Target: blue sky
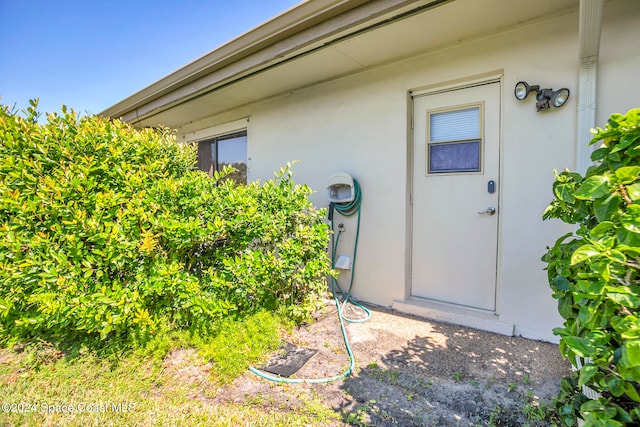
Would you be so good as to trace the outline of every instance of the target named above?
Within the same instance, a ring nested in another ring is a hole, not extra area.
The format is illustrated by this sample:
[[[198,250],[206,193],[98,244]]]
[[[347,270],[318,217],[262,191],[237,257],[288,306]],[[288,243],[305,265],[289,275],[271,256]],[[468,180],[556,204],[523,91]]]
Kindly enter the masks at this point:
[[[40,98],[39,112],[59,111],[62,103],[81,113],[98,113],[194,60],[295,5],[302,0],[239,0],[229,1],[207,0],[0,0],[0,103],[21,108],[27,107],[29,99]]]

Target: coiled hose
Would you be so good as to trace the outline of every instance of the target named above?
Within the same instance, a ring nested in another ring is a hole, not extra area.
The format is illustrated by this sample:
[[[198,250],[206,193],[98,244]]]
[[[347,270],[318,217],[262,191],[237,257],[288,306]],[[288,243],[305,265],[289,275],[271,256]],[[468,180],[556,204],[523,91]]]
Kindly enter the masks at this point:
[[[357,224],[353,252],[353,260],[349,285],[347,292],[342,289],[336,277],[331,276],[332,291],[337,310],[340,327],[344,342],[350,362],[347,370],[341,374],[329,377],[317,378],[285,378],[268,374],[250,366],[249,370],[264,379],[280,383],[325,383],[333,381],[349,376],[355,367],[355,358],[348,340],[345,325],[345,321],[353,323],[358,323],[366,321],[371,317],[371,313],[367,308],[351,299],[351,295],[355,274],[355,269],[360,226],[362,196],[359,183],[354,178],[354,200],[346,203],[339,203],[330,205],[329,217],[331,221],[332,236],[331,241],[332,257],[331,255],[332,268],[335,268],[336,254],[341,234],[344,232],[341,228],[335,236],[333,217],[333,209],[341,215],[345,217],[350,217],[357,214]],[[344,316],[344,310],[349,302],[360,309],[365,313],[365,317],[361,319],[351,319]],[[342,303],[339,301],[342,296]]]

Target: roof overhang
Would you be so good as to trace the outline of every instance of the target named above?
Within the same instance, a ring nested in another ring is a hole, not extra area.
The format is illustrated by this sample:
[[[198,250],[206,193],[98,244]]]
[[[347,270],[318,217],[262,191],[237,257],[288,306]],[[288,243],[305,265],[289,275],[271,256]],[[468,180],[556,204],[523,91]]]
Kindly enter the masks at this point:
[[[165,125],[173,128],[253,102],[421,53],[441,48],[510,27],[540,20],[545,16],[577,10],[579,0],[544,0],[532,2],[528,0],[491,0],[480,2],[476,0],[308,0],[281,14],[105,110],[100,115],[119,118],[139,126]]]

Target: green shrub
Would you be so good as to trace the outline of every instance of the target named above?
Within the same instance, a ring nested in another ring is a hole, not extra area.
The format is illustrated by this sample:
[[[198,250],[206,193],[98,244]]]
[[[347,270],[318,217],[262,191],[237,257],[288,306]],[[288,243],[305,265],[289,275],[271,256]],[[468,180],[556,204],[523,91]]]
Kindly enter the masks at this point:
[[[46,123],[39,124],[35,101],[22,117],[5,106],[0,109],[0,315],[0,335],[7,337],[44,337],[70,341],[81,337],[141,341],[159,329],[212,330],[221,317],[241,317],[262,309],[277,310],[300,319],[310,314],[325,287],[325,276],[331,270],[326,251],[328,232],[320,211],[313,209],[308,199],[310,188],[293,184],[288,166],[264,185],[254,183],[244,186],[222,178],[232,172],[230,168],[212,178],[194,169],[195,149],[178,143],[170,130],[135,129],[124,123],[95,116],[80,117],[63,107],[62,114],[48,114]]]
[[[202,358],[212,363],[212,378],[221,383],[225,383],[233,379],[246,370],[248,365],[257,364],[264,361],[264,355],[279,348],[281,341],[279,332],[281,325],[280,319],[268,312],[260,311],[241,320],[226,319],[221,322],[214,338],[197,341],[196,345]]]
[[[557,175],[553,188],[555,198],[544,213],[543,218],[559,218],[567,223],[577,225],[576,231],[561,237],[542,259],[547,262],[548,278],[558,304],[559,312],[565,320],[563,327],[555,329],[554,333],[560,337],[560,351],[575,365],[578,357],[584,365],[574,376],[563,380],[558,412],[567,424],[573,424],[578,416],[588,424],[602,426],[637,425],[640,421],[640,325],[639,317],[640,297],[640,109],[633,109],[625,115],[613,114],[604,129],[596,129],[592,145],[602,140],[602,146],[593,152],[591,158],[596,164],[588,169],[585,177],[567,170]],[[581,392],[584,385],[601,394],[599,399],[588,400]]]

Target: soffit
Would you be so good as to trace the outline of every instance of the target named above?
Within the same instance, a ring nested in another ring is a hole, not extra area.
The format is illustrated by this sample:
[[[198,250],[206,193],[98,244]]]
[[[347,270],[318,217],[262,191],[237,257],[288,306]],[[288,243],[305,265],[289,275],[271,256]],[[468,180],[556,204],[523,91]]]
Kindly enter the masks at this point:
[[[147,103],[144,117],[137,117],[134,110],[123,118],[140,126],[152,126],[163,125],[175,128],[249,103],[276,96],[321,82],[416,55],[440,49],[517,26],[536,22],[578,8],[578,0],[455,0],[407,17],[373,28],[314,49],[308,53],[293,57],[283,62],[244,76],[209,90],[219,79],[211,74],[193,83],[191,87],[179,89],[172,94],[175,104],[168,107],[161,99]],[[194,85],[201,93],[190,98],[189,92],[194,93]],[[237,62],[237,75],[241,74],[242,64]]]

